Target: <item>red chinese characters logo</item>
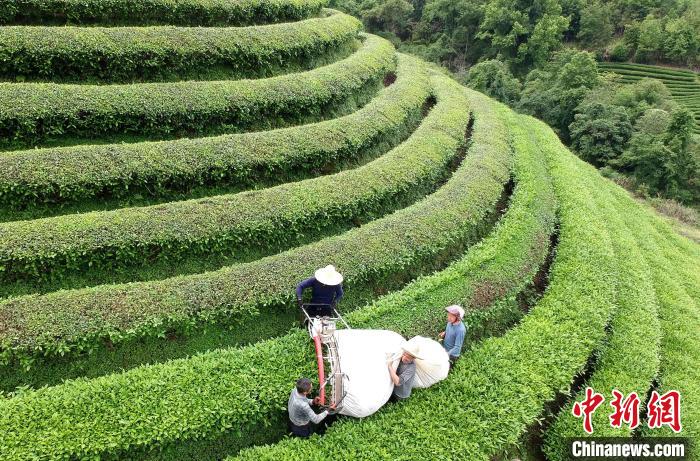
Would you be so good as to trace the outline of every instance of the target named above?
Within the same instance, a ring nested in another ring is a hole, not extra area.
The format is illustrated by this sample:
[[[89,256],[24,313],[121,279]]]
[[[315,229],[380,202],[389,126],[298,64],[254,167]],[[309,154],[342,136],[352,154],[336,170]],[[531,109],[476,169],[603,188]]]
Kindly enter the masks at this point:
[[[581,402],[575,402],[572,412],[575,417],[579,417],[583,416],[584,420],[583,422],[584,430],[589,434],[593,432],[592,423],[592,416],[598,406],[602,404],[605,399],[602,394],[596,393],[592,388],[588,387],[586,389],[586,398]]]
[[[682,427],[680,417],[680,392],[672,390],[660,396],[657,391],[653,391],[647,404],[647,413],[648,417],[647,424],[650,429],[660,428],[666,425],[675,432],[680,432]],[[635,429],[640,423],[639,409],[641,401],[637,393],[633,392],[626,396],[614,388],[612,394],[613,398],[609,404],[614,410],[609,416],[610,426],[620,428],[626,423],[630,429]],[[592,418],[595,411],[605,400],[603,395],[595,392],[592,388],[586,387],[584,400],[580,402],[575,402],[572,408],[573,415],[578,418],[583,417],[583,428],[589,434],[593,433]]]
[[[631,430],[635,428],[639,425],[639,408],[640,400],[636,392],[632,392],[627,398],[623,400],[623,394],[616,389],[612,391],[614,399],[610,403],[614,410],[614,412],[609,416],[611,427],[621,428],[623,422],[628,424]]]
[[[682,427],[680,420],[680,392],[673,390],[660,396],[657,391],[653,391],[647,406],[648,410],[648,424],[649,428],[659,428],[667,424],[674,432],[680,432]]]

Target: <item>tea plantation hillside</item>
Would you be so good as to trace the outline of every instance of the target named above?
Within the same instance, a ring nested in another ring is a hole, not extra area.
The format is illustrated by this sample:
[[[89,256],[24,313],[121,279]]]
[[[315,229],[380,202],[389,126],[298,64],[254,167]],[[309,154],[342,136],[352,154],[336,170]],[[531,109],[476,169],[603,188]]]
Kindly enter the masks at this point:
[[[315,0],[0,0],[0,460],[433,459],[507,460],[533,452],[550,460],[566,460],[565,438],[586,435],[570,408],[588,384],[609,397],[612,389],[641,396],[643,409],[651,390],[681,392],[683,431],[612,429],[603,410],[594,415],[595,435],[700,437],[700,246],[686,239],[565,148],[548,126],[464,87],[418,59],[397,52],[388,40],[361,32],[360,22]],[[408,335],[435,336],[444,325],[444,305],[463,304],[469,329],[463,356],[445,381],[364,419],[340,419],[322,436],[306,440],[286,438],[286,402],[295,379],[315,375],[313,346],[296,322],[295,284],[326,264],[334,264],[345,277],[341,308],[353,328],[386,328]],[[679,99],[695,83],[677,78]]]
[[[601,70],[615,73],[621,76],[621,82],[626,83],[632,83],[645,78],[652,78],[662,81],[668,88],[674,100],[690,109],[695,119],[695,125],[694,132],[700,135],[700,75],[692,71],[640,64],[628,63],[612,63],[612,62],[599,63]]]

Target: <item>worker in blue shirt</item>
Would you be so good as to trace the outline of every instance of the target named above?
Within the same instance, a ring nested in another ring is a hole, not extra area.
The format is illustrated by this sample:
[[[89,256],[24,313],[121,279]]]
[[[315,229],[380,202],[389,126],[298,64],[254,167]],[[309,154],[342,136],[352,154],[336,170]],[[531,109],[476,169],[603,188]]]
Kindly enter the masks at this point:
[[[464,309],[458,305],[452,305],[445,308],[447,312],[447,323],[445,331],[440,333],[438,337],[443,338],[443,346],[447,351],[449,356],[450,366],[452,367],[460,355],[466,332],[466,327],[462,320],[464,316]]]
[[[311,304],[322,304],[326,306],[310,306],[307,310],[310,317],[319,316],[332,316],[332,306],[342,299],[343,293],[342,285],[343,277],[332,264],[315,271],[314,276],[304,280],[297,285],[296,290],[297,303],[302,307],[302,300],[303,290],[310,287],[312,290]]]

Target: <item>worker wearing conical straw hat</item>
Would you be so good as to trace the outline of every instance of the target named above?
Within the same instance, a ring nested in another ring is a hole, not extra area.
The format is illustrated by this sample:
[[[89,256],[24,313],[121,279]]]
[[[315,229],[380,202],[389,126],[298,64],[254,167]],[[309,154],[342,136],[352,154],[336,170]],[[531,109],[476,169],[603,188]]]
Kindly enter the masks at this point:
[[[391,379],[394,385],[394,389],[390,400],[394,402],[404,400],[410,397],[416,372],[416,368],[415,359],[421,360],[420,349],[418,344],[413,341],[408,341],[402,347],[403,352],[397,368],[394,372],[393,365],[393,360],[389,359],[387,363]]]
[[[311,304],[325,305],[323,306],[315,306],[306,309],[310,316],[320,315],[321,316],[326,315],[330,316],[332,312],[332,307],[339,302],[343,295],[343,290],[342,285],[343,277],[332,264],[316,270],[313,277],[304,280],[297,285],[296,290],[297,301],[301,307],[302,301],[303,290],[308,288],[312,289]]]

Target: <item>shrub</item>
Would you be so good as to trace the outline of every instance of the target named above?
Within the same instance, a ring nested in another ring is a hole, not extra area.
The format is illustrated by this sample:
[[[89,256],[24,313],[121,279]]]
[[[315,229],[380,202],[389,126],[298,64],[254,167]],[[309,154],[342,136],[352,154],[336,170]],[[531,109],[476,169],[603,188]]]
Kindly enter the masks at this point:
[[[9,79],[67,81],[127,82],[208,77],[207,72],[217,71],[214,75],[230,80],[248,77],[264,77],[313,67],[317,63],[350,52],[362,24],[357,19],[329,9],[324,17],[309,19],[298,22],[239,28],[121,27],[47,27],[7,26],[0,28],[0,76]]]
[[[623,107],[596,102],[585,102],[577,107],[574,119],[569,128],[572,144],[577,154],[586,160],[598,166],[606,166],[610,161],[620,157],[632,134],[632,124],[626,111]]]
[[[427,75],[417,60],[402,55],[399,59],[397,82],[383,90],[363,108],[346,116],[317,123],[276,130],[170,141],[80,146],[5,152],[0,159],[0,204],[11,209],[22,209],[48,203],[65,203],[105,196],[124,197],[136,194],[160,198],[176,191],[187,191],[194,185],[234,185],[241,189],[274,184],[304,178],[310,170],[319,169],[331,163],[341,163],[362,157],[369,158],[379,149],[403,139],[418,122],[422,105],[426,100],[429,90]]]
[[[611,51],[609,56],[611,61],[620,62],[624,62],[628,60],[630,55],[630,50],[628,46],[623,42],[617,42],[613,47]]]
[[[501,150],[487,150],[476,146],[445,186],[422,201],[389,216],[343,234],[251,263],[228,267],[204,274],[177,277],[160,281],[106,286],[13,298],[0,302],[0,318],[11,320],[0,333],[1,353],[7,360],[16,355],[23,357],[89,350],[99,346],[106,338],[115,343],[141,336],[159,336],[170,328],[185,329],[208,322],[223,322],[234,324],[253,319],[264,309],[273,311],[291,303],[295,283],[331,259],[344,274],[348,288],[359,289],[369,286],[391,286],[391,278],[405,279],[414,276],[420,267],[437,267],[457,252],[478,240],[490,226],[508,174],[511,157],[505,144]],[[427,137],[431,143],[455,150],[462,141],[469,117],[460,87],[443,77],[435,77],[437,104],[431,114],[439,123]]]
[[[136,2],[129,0],[111,0],[107,3],[103,0],[1,0],[0,5],[0,24],[22,23],[37,24],[69,24],[67,23],[122,25],[169,24],[191,26],[229,26],[300,20],[317,14],[326,3],[326,0],[266,0],[262,2],[258,0],[238,0],[234,2],[223,0],[179,0],[175,2],[168,0],[143,0]]]
[[[505,64],[497,60],[488,60],[479,63],[470,68],[465,80],[466,85],[489,96],[509,105],[513,104],[519,100],[520,94],[521,84],[512,74]]]
[[[113,454],[166,459],[182,459],[196,452],[197,459],[221,456],[218,447],[233,451],[257,441],[270,441],[280,436],[284,414],[280,404],[285,401],[293,381],[300,373],[313,375],[312,353],[306,334],[296,331],[284,337],[258,343],[242,349],[213,351],[193,358],[147,367],[90,381],[80,380],[26,395],[6,404],[9,411],[0,411],[0,427],[14,427],[24,409],[35,408],[31,422],[22,425],[22,433],[13,438],[13,446],[3,453],[10,460],[14,456],[83,456],[98,455],[109,458]],[[554,228],[555,203],[551,184],[544,164],[538,161],[532,145],[520,140],[515,147],[516,155],[514,167],[516,186],[510,207],[492,234],[473,248],[460,260],[445,270],[421,279],[367,307],[346,316],[355,328],[389,328],[407,336],[415,334],[434,335],[444,323],[443,305],[460,302],[468,306],[469,342],[475,342],[489,327],[499,331],[514,317],[513,296],[531,281],[547,254],[549,237]],[[509,128],[504,119],[505,111],[483,97],[470,93],[469,104],[477,111],[472,146],[486,157],[491,153],[499,156],[509,137]],[[39,415],[59,409],[75,416],[71,424],[46,432],[46,419]],[[106,430],[107,416],[132,421],[134,425]],[[80,410],[71,405],[77,395],[83,395],[91,406]],[[86,427],[82,433],[72,433],[78,427]],[[82,422],[92,421],[89,429]],[[489,290],[492,296],[482,296]]]
[[[307,72],[256,80],[202,82],[150,83],[123,85],[77,85],[0,83],[0,146],[36,144],[51,138],[80,137],[93,137],[118,133],[145,136],[167,136],[211,132],[217,130],[235,131],[268,128],[331,115],[332,111],[353,98],[369,98],[387,73],[395,69],[394,49],[389,42],[373,36],[366,36],[362,47],[348,58]]]

